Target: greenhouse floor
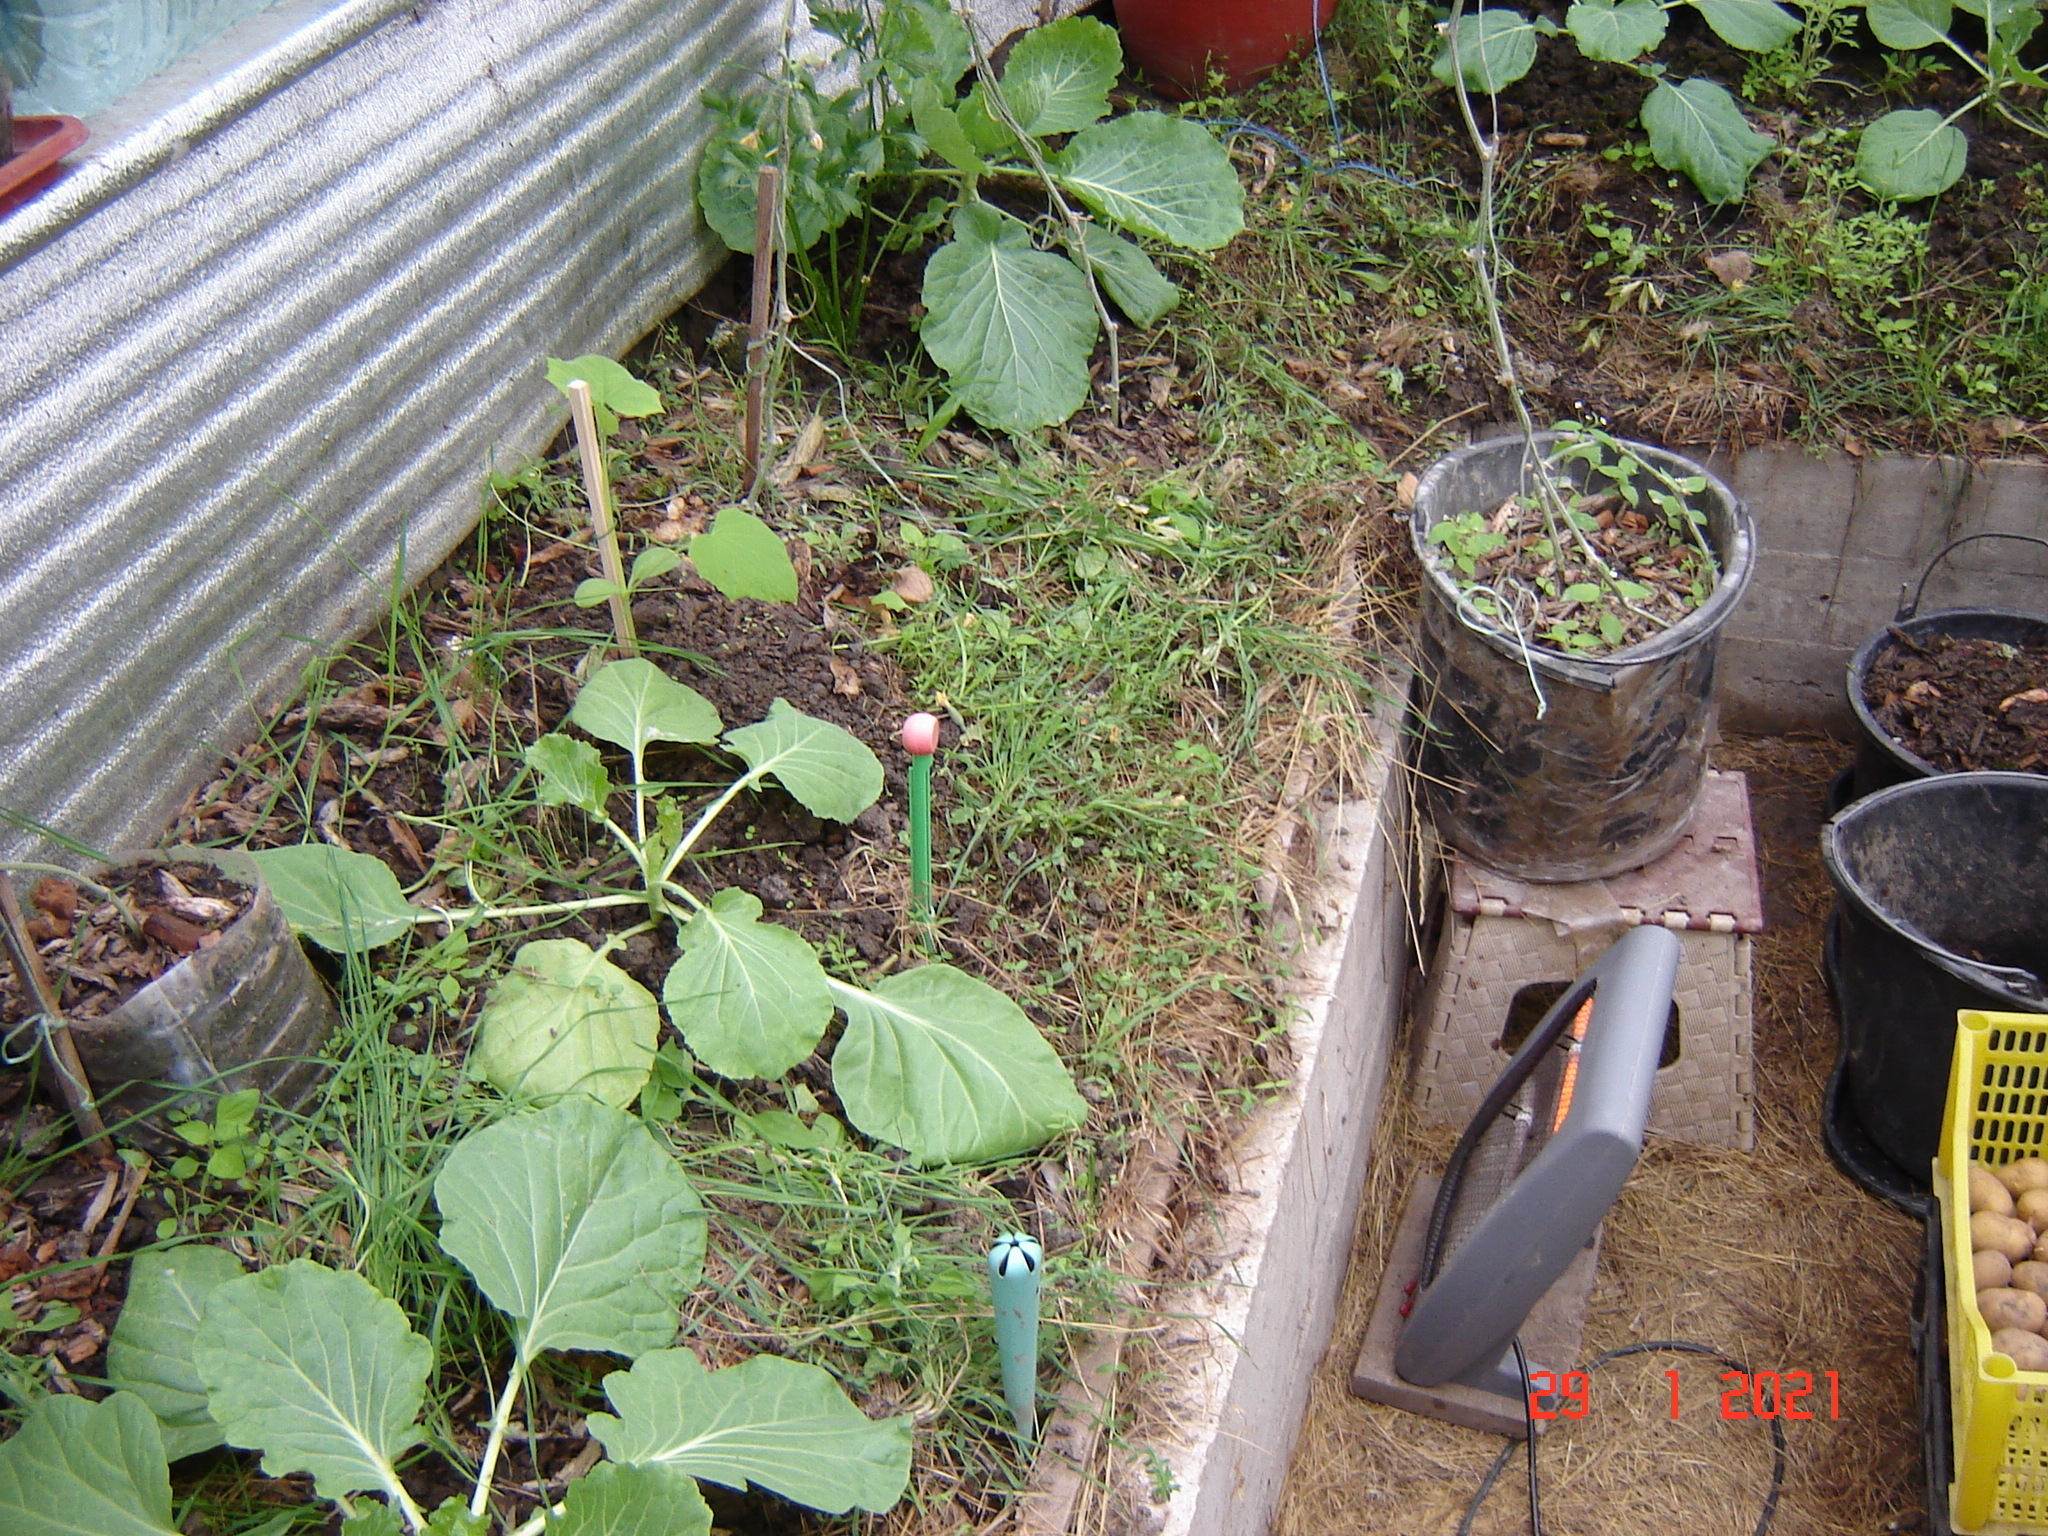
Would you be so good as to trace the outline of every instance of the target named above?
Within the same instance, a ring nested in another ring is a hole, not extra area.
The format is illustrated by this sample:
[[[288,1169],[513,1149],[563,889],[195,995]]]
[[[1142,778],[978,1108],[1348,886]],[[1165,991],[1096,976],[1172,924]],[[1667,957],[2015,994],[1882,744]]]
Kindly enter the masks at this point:
[[[1809,1371],[1820,1387],[1812,1420],[1787,1424],[1784,1481],[1768,1528],[1777,1536],[1835,1536],[1924,1529],[1914,1368],[1906,1340],[1921,1243],[1918,1226],[1838,1173],[1822,1145],[1819,1106],[1836,1051],[1836,1026],[1821,962],[1821,933],[1832,899],[1816,843],[1828,781],[1848,762],[1849,748],[1824,736],[1724,737],[1714,765],[1747,771],[1765,895],[1766,930],[1755,941],[1755,1151],[1740,1153],[1652,1139],[1607,1225],[1582,1348],[1584,1359],[1626,1344],[1671,1339],[1705,1344],[1761,1373]],[[1503,1440],[1356,1398],[1347,1388],[1399,1211],[1413,1175],[1441,1167],[1456,1131],[1422,1127],[1409,1096],[1411,1038],[1397,1050],[1334,1338],[1314,1385],[1274,1536],[1369,1530],[1377,1536],[1454,1536]],[[1723,1419],[1724,1363],[1690,1354],[1650,1351],[1613,1360],[1590,1377],[1586,1416],[1554,1423],[1538,1442],[1543,1529],[1558,1536],[1750,1536],[1773,1483],[1773,1444],[1765,1422]],[[1506,1465],[1469,1530],[1477,1536],[1510,1536],[1530,1528],[1526,1477],[1519,1452]],[[1839,1417],[1829,1411],[1827,1372],[1839,1380]]]

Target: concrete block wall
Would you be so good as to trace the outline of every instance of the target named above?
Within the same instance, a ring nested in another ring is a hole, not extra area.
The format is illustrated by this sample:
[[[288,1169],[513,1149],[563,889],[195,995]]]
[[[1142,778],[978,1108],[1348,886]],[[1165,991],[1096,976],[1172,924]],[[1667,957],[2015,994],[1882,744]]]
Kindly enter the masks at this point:
[[[1843,733],[1854,729],[1845,690],[1847,664],[1857,649],[1895,616],[1902,586],[1910,586],[1946,543],[1975,533],[2022,533],[2048,539],[2048,463],[1811,454],[1796,446],[1783,445],[1712,457],[1708,462],[1751,507],[1761,552],[1751,591],[1724,631],[1720,682],[1723,723],[1740,729],[1773,730],[1820,726]],[[2000,538],[1966,545],[1936,567],[1927,582],[1921,611],[1953,607],[2005,608],[2048,614],[2048,549]]]

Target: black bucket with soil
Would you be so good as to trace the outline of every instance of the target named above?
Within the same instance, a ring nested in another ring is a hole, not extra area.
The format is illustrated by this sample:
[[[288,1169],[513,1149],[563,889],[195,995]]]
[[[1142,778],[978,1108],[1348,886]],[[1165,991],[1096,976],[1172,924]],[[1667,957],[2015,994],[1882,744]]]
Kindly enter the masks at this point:
[[[2048,772],[2048,698],[2027,699],[2028,691],[2048,687],[2048,617],[1997,609],[1954,609],[1918,614],[1921,595],[1932,569],[1953,550],[1980,539],[2006,539],[2048,546],[2048,541],[2022,534],[1986,533],[1953,541],[1931,559],[1909,599],[1903,591],[1895,620],[1864,643],[1850,663],[1846,692],[1860,731],[1851,794],[1858,798],[1895,784],[1940,774],[1964,771]]]
[[[2048,1013],[2048,778],[2024,773],[1959,773],[1920,779],[1880,791],[1845,808],[1822,829],[1821,852],[1838,897],[1833,972],[1843,1035],[1842,1090],[1859,1126],[1882,1155],[1925,1186],[1940,1133],[1958,1010]]]
[[[1625,444],[1646,463],[1676,478],[1702,478],[1705,489],[1687,495],[1719,564],[1718,584],[1699,607],[1653,637],[1602,657],[1586,658],[1531,644],[1481,613],[1432,557],[1428,533],[1439,521],[1531,493],[1533,456],[1517,436],[1472,444],[1437,461],[1417,486],[1411,531],[1425,570],[1417,664],[1416,711],[1422,717],[1419,765],[1438,830],[1454,847],[1490,868],[1526,880],[1561,882],[1597,879],[1639,867],[1668,850],[1681,836],[1704,784],[1720,630],[1743,596],[1754,569],[1754,539],[1748,511],[1726,485],[1692,461],[1650,445]],[[1584,491],[1598,491],[1584,466],[1564,465],[1559,471]],[[1535,454],[1549,451],[1561,434],[1541,433],[1533,440]]]

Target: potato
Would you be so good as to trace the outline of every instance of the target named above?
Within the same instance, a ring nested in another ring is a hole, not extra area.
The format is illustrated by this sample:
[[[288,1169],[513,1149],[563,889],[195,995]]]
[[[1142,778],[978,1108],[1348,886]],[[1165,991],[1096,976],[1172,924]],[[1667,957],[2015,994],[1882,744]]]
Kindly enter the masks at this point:
[[[2017,1216],[2030,1222],[2036,1229],[2037,1233],[2048,1226],[2048,1189],[2028,1190],[2019,1196],[2015,1203]]]
[[[1971,1212],[1988,1211],[2003,1215],[2014,1214],[2015,1203],[2011,1193],[1994,1173],[1980,1165],[1972,1164],[1969,1170],[1969,1199]]]
[[[2033,1261],[2048,1262],[2048,1238],[2042,1238],[2037,1243],[2031,1257]]]
[[[2032,1292],[2048,1299],[2048,1263],[2034,1260],[2029,1260],[2013,1267],[2010,1279],[2004,1283],[2012,1288]]]
[[[1987,1211],[1981,1211],[1973,1215],[1970,1222],[1973,1251],[1989,1250],[2001,1253],[2011,1262],[2026,1260],[2035,1250],[2036,1240],[2032,1228],[2022,1220]]]
[[[1994,1352],[2008,1356],[2021,1371],[2048,1371],[2048,1341],[2035,1334],[2015,1329],[2003,1329],[1993,1333],[1991,1343]]]
[[[2002,1253],[1986,1250],[1973,1253],[1974,1289],[1979,1291],[2016,1284],[2015,1267]],[[2024,1285],[2021,1289],[2033,1289]]]
[[[2031,1291],[2008,1288],[1991,1288],[1976,1293],[1978,1308],[1988,1327],[1995,1332],[2004,1329],[2017,1329],[2029,1332],[2038,1332],[2044,1323],[2048,1323],[2048,1302]]]
[[[1994,1170],[1995,1175],[2015,1197],[2029,1190],[2048,1189],[2048,1163],[2037,1157],[2024,1157]]]

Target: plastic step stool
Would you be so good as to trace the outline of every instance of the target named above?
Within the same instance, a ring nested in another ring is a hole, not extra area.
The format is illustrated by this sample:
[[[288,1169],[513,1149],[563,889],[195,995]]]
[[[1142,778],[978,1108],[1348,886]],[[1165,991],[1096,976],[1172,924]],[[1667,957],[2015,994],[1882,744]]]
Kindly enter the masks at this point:
[[[1459,858],[1451,862],[1446,922],[1418,1012],[1424,1037],[1416,1058],[1415,1100],[1431,1123],[1464,1124],[1510,1058],[1506,1034],[1512,1014],[1540,1017],[1540,987],[1561,990],[1626,927],[1655,922],[1680,934],[1681,952],[1676,989],[1677,1055],[1657,1072],[1649,1129],[1668,1139],[1747,1151],[1753,1148],[1751,939],[1764,925],[1746,781],[1740,773],[1710,771],[1688,828],[1671,851],[1645,867],[1599,881],[1549,885],[1519,881]]]

